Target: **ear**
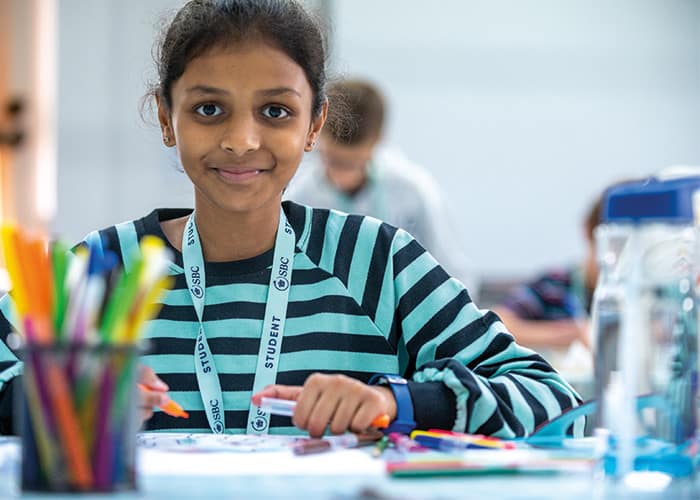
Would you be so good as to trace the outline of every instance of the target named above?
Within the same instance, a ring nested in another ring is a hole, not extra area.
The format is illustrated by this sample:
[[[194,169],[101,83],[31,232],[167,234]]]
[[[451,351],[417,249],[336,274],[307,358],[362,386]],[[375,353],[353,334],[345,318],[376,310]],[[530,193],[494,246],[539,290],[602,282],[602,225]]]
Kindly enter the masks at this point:
[[[166,103],[162,101],[159,95],[155,96],[156,101],[158,118],[162,133],[163,142],[167,147],[171,147],[175,145],[174,129],[172,125],[171,113]]]
[[[311,152],[315,144],[316,140],[322,129],[325,123],[327,118],[328,108],[328,101],[327,99],[322,103],[322,108],[320,112],[311,122],[307,136],[306,144],[303,150],[307,152]]]

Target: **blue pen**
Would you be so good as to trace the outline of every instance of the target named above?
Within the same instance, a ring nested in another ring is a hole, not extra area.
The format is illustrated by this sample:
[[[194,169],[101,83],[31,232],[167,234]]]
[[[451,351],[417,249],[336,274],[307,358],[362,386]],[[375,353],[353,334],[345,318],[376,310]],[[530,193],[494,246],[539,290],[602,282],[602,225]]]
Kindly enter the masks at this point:
[[[493,446],[487,446],[463,440],[458,439],[442,438],[433,436],[421,435],[414,435],[412,440],[425,447],[442,451],[457,451],[469,449],[488,449],[493,450]]]

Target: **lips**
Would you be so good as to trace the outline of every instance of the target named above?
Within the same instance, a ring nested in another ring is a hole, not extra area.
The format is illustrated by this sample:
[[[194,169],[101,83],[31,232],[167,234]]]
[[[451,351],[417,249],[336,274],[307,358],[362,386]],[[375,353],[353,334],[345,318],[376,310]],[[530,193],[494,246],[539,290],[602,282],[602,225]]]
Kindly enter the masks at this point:
[[[247,166],[240,166],[230,167],[214,167],[213,168],[223,180],[233,183],[244,182],[254,178],[260,175],[266,171],[265,169],[258,168]]]

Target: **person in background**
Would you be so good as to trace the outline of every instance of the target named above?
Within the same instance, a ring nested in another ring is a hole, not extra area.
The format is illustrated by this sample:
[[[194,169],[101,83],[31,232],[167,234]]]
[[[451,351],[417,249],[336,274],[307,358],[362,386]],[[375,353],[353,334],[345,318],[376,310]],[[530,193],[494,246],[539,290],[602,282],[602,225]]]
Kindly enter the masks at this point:
[[[534,349],[547,349],[562,350],[568,348],[576,339],[590,348],[588,316],[598,275],[595,246],[594,229],[599,224],[604,193],[592,205],[585,217],[583,226],[586,243],[585,257],[581,263],[567,268],[549,270],[530,281],[512,288],[506,296],[493,309],[521,344]]]
[[[315,161],[303,166],[286,191],[284,198],[315,207],[336,209],[346,213],[372,216],[409,232],[455,277],[461,280],[474,295],[478,284],[449,221],[444,195],[434,179],[425,169],[408,160],[400,151],[383,145],[386,109],[385,98],[376,86],[362,79],[347,79],[330,84],[328,93],[342,104],[348,119],[327,124],[320,134]]]

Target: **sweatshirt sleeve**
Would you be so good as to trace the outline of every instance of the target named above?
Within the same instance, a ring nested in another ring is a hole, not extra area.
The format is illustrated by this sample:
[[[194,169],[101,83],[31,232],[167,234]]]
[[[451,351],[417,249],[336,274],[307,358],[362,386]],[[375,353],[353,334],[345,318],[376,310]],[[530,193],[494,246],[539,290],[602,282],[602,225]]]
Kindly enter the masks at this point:
[[[404,231],[398,230],[393,236],[390,260],[387,264],[381,303],[393,304],[394,312],[388,335],[404,363],[403,376],[408,379],[418,426],[422,428],[438,426],[461,432],[484,434],[510,438],[528,436],[536,427],[580,402],[578,395],[543,358],[533,351],[518,345],[495,313],[480,309],[473,303],[464,285],[450,276],[420,244]],[[582,434],[584,421],[574,423],[573,434]]]
[[[11,434],[15,433],[16,429],[13,422],[13,391],[22,370],[22,364],[6,343],[7,337],[14,329],[11,322],[14,314],[12,299],[6,294],[0,298],[0,434]]]

